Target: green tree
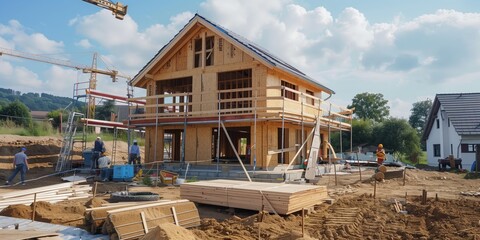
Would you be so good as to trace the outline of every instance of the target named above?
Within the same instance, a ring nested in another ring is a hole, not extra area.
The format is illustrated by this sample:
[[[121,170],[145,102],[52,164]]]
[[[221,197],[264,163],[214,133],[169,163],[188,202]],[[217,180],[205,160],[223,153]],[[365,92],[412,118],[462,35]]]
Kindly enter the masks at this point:
[[[347,151],[350,149],[350,141],[352,141],[352,145],[354,151],[356,150],[356,146],[363,144],[372,144],[372,140],[373,126],[374,125],[373,121],[369,120],[357,119],[352,120],[352,140],[350,138],[351,133],[346,131],[342,131],[342,135],[341,138],[342,142],[342,146],[340,146],[340,132],[332,132],[330,141],[332,146],[336,152],[340,152],[340,150]]]
[[[101,120],[105,120],[110,121],[111,115],[111,114],[115,112],[115,101],[113,100],[108,100],[104,102],[104,105],[96,107],[96,117],[94,118]]]
[[[372,144],[373,130],[374,123],[371,120],[367,119],[354,119],[352,122],[352,132],[353,130],[352,145],[354,146],[358,146],[362,144]]]
[[[388,100],[385,100],[383,94],[379,93],[370,93],[366,92],[362,93],[356,95],[352,100],[352,105],[348,106],[348,108],[355,108],[355,116],[360,119],[370,119],[377,122],[381,122],[389,117],[389,111]]]
[[[411,110],[411,114],[409,118],[409,124],[416,130],[419,135],[422,135],[425,127],[426,122],[433,104],[431,99],[426,99],[426,100],[413,103],[413,106]]]
[[[392,150],[392,151],[405,156],[411,160],[415,162],[421,152],[420,149],[420,140],[418,135],[415,129],[413,129],[405,119],[391,118],[381,123],[374,126],[373,131],[373,137],[376,143],[382,143],[387,150]]]
[[[17,100],[17,101],[12,102],[0,110],[0,118],[6,120],[6,119],[10,119],[17,125],[21,126],[28,127],[31,125],[32,121],[31,115],[28,108],[24,104]]]
[[[54,128],[58,128],[62,122],[64,123],[67,121],[68,117],[68,113],[62,109],[57,109],[59,110],[50,111],[47,115],[48,118],[51,119],[52,123],[52,125]],[[61,120],[60,118],[61,116]]]

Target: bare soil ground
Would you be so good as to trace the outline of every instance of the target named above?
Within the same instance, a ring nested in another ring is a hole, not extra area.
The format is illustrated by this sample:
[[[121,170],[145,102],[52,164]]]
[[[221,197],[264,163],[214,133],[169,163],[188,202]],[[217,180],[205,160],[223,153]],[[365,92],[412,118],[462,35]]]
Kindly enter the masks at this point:
[[[480,197],[464,196],[460,192],[471,191],[480,192],[480,179],[465,179],[464,174],[409,169],[406,173],[405,186],[402,178],[393,179],[375,183],[371,178],[373,170],[363,171],[361,181],[359,173],[355,171],[350,175],[324,176],[318,184],[328,186],[329,196],[336,201],[332,204],[322,204],[304,218],[304,233],[302,238],[302,218],[300,213],[284,216],[261,214],[257,212],[204,205],[198,205],[202,221],[201,227],[189,230],[198,239],[415,239],[480,239]],[[43,203],[37,205],[37,220],[67,225],[83,227],[83,213],[86,207],[97,206],[103,201],[108,201],[109,192],[124,190],[127,186],[133,191],[150,191],[159,193],[164,199],[180,199],[179,186],[161,185],[157,187],[137,186],[129,186],[125,183],[108,182],[99,185],[98,198],[63,202],[55,204]],[[27,179],[33,179],[53,173],[52,163],[56,162],[61,143],[61,139],[44,137],[22,137],[3,134],[0,138],[0,181],[6,179],[11,171],[11,159],[21,146],[26,146],[30,160],[34,166],[27,174]],[[29,181],[26,186],[0,187],[0,193],[43,186],[62,182],[59,176],[53,176],[34,181]],[[31,217],[32,206],[15,205],[2,211],[0,215],[27,218]],[[126,144],[117,144],[117,161],[126,161]],[[403,204],[405,212],[397,213],[393,205],[395,199]],[[429,193],[427,204],[421,204],[422,189]]]

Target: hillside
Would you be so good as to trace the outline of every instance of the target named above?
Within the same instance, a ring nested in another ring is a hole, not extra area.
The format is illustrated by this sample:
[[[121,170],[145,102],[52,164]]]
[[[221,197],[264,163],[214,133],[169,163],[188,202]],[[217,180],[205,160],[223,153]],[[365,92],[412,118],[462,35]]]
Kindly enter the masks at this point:
[[[27,93],[23,93],[16,91],[12,89],[8,89],[0,88],[0,107],[6,106],[11,102],[18,100],[23,103],[32,111],[50,111],[64,108],[72,102],[72,98],[56,96],[44,93],[33,93],[31,92]]]

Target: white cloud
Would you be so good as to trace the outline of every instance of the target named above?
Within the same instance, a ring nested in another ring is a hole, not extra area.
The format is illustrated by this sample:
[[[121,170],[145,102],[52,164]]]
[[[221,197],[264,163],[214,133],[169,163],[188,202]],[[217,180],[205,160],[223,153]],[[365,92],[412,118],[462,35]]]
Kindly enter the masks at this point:
[[[74,44],[77,46],[79,46],[85,49],[89,49],[93,47],[93,46],[88,39],[83,39]]]
[[[94,14],[73,19],[70,21],[70,25],[75,28],[79,34],[89,40],[92,45],[99,44],[110,53],[103,56],[107,59],[109,63],[121,69],[124,73],[132,76],[136,74],[154,55],[160,49],[193,17],[193,13],[187,12],[179,13],[171,18],[169,23],[165,25],[159,24],[148,26],[143,30],[139,29],[137,23],[129,15],[125,16],[124,20],[120,21],[112,17],[109,11],[103,10]]]
[[[62,41],[56,41],[48,39],[44,34],[40,33],[33,33],[29,34],[19,21],[15,20],[11,20],[8,25],[4,25],[0,24],[0,36],[4,40],[0,41],[1,47],[8,48],[14,48],[17,50],[23,51],[31,53],[41,54],[46,53],[59,53],[63,52],[64,45]]]

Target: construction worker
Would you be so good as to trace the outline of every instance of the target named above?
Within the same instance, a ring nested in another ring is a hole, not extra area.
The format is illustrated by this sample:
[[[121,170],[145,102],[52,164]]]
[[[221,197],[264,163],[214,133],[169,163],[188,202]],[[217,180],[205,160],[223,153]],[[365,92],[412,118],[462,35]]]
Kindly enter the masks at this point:
[[[98,136],[95,141],[94,144],[93,153],[93,157],[92,168],[98,168],[98,159],[99,159],[102,152],[105,152],[105,147],[103,142],[99,136]]]
[[[110,158],[108,157],[106,152],[102,152],[101,155],[101,156],[98,160],[98,167],[99,167],[101,171],[100,176],[101,180],[105,182],[108,181],[109,181],[109,174]]]
[[[13,164],[14,170],[10,177],[7,180],[5,184],[10,185],[12,180],[16,177],[16,176],[20,171],[21,180],[21,184],[25,186],[25,174],[28,169],[28,163],[27,159],[28,159],[27,155],[25,153],[27,148],[23,147],[22,147],[20,152],[19,152],[14,155]]]
[[[137,173],[139,168],[141,168],[140,163],[141,163],[140,148],[139,148],[137,140],[133,140],[133,144],[130,148],[128,163],[129,164],[133,164],[135,173]]]
[[[378,165],[382,165],[386,158],[386,156],[384,148],[383,149],[383,144],[379,144],[377,149],[376,151],[377,163]]]

